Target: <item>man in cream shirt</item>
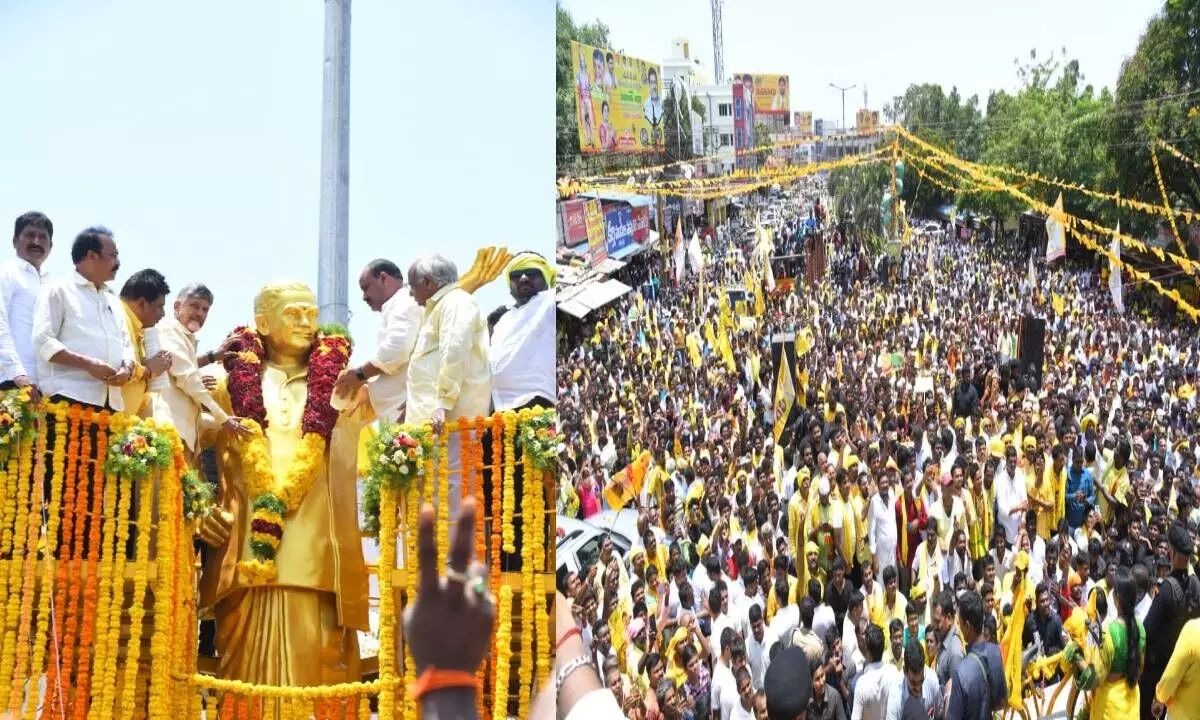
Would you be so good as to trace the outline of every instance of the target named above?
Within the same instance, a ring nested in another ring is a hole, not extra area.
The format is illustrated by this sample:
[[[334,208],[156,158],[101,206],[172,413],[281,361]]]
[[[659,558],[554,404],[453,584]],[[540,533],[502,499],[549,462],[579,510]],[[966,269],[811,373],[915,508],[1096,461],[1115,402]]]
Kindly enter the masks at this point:
[[[491,397],[487,323],[478,303],[467,290],[457,287],[458,273],[454,264],[440,254],[420,256],[408,270],[408,283],[412,297],[425,313],[408,368],[406,423],[431,423],[435,433],[440,433],[447,422],[463,417],[471,418],[488,414]],[[448,466],[450,477],[450,516],[452,523],[458,514],[461,482],[460,446],[458,434],[451,432],[448,446]]]
[[[201,373],[201,368],[224,359],[228,352],[227,345],[198,356],[196,334],[204,326],[213,301],[213,294],[205,285],[193,283],[182,289],[174,301],[172,315],[157,324],[161,349],[170,354],[173,359],[169,369],[169,385],[151,395],[153,418],[171,423],[176,429],[194,464],[199,453],[199,438],[202,412],[207,411],[218,426],[237,434],[244,434],[245,430],[237,418],[228,416],[210,394],[211,388],[215,386],[215,378]]]
[[[383,258],[370,262],[360,275],[359,284],[365,302],[373,311],[382,313],[378,334],[378,347],[371,360],[355,368],[349,368],[342,373],[335,385],[335,395],[351,399],[365,382],[372,407],[379,418],[403,423],[407,398],[408,367],[422,321],[423,311],[404,289],[403,273],[396,264]]]

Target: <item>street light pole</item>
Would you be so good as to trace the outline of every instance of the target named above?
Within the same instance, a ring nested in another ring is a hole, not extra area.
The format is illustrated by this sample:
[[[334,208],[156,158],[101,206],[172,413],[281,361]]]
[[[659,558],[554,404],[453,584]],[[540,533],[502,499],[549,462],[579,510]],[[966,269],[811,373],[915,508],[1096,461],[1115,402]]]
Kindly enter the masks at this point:
[[[347,324],[349,319],[348,292],[348,230],[350,51],[351,0],[325,0],[325,22],[321,143],[319,234],[318,295],[320,322]]]
[[[842,122],[841,129],[844,134],[845,131],[845,93],[849,90],[854,89],[857,85],[853,85],[845,87],[841,87],[830,82],[829,86],[841,92],[842,96]]]

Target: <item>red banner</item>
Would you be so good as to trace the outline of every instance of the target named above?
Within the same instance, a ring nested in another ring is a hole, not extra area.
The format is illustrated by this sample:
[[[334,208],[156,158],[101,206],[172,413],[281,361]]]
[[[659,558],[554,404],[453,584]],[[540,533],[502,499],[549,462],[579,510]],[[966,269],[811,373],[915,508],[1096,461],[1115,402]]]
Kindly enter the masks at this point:
[[[632,210],[632,215],[634,230],[633,237],[635,241],[640,243],[645,241],[649,235],[650,230],[649,207],[634,207]]]
[[[586,222],[586,201],[580,200],[575,200],[561,203],[562,220],[566,244],[573,246],[588,240]]]

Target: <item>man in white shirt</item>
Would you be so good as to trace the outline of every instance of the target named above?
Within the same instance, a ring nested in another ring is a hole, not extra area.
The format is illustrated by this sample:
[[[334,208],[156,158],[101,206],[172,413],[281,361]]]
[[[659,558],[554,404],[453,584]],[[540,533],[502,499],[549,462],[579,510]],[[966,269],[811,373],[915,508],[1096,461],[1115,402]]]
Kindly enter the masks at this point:
[[[868,516],[868,542],[871,553],[874,557],[875,572],[880,575],[885,567],[897,567],[896,547],[898,539],[898,531],[896,517],[896,497],[889,492],[892,472],[880,478],[878,492],[871,498]]]
[[[753,687],[762,690],[766,671],[769,664],[770,649],[778,640],[767,627],[763,615],[762,608],[758,605],[751,605],[748,615],[750,631],[745,640],[747,663],[751,674]]]
[[[37,301],[34,316],[33,346],[38,349],[39,365],[38,374],[41,391],[53,401],[67,402],[87,409],[124,411],[124,404],[121,389],[131,378],[135,360],[124,309],[108,285],[119,268],[119,255],[110,230],[102,227],[91,227],[79,234],[73,242],[71,253],[76,268],[71,275],[46,283]],[[59,433],[53,414],[47,414],[45,420],[46,451],[49,456],[66,439],[56,437]],[[94,440],[97,426],[93,423],[84,427],[94,435],[89,457],[80,457],[80,463],[103,462],[106,449]],[[99,518],[82,518],[83,530],[77,537],[89,538],[88,526]],[[77,557],[91,557],[87,542]],[[47,473],[45,493],[50,494],[50,477]],[[130,506],[131,519],[136,516],[136,502]],[[128,549],[132,550],[135,538],[131,535]]]
[[[865,655],[867,662],[855,686],[851,716],[851,720],[883,720],[886,715],[889,693],[895,685],[901,674],[898,669],[889,663],[883,663],[884,643],[883,629],[872,624],[867,627],[865,635]]]
[[[1006,449],[1006,458],[1004,464],[995,475],[995,484],[997,511],[996,522],[998,527],[1003,528],[1007,544],[1011,546],[1015,544],[1019,527],[1028,508],[1026,481],[1024,473],[1017,465],[1017,452],[1015,446],[1009,445]]]
[[[719,635],[714,624],[712,636],[719,643],[720,653],[713,665],[710,694],[710,706],[714,715],[719,714],[721,720],[730,720],[738,695],[737,687],[733,673],[732,660],[734,645],[743,643],[733,627],[725,627]]]
[[[486,321],[475,298],[467,290],[457,286],[458,272],[454,264],[440,254],[420,256],[408,270],[408,283],[413,299],[426,311],[408,367],[406,422],[416,424],[429,423],[435,433],[440,435],[447,421],[488,415],[490,403],[490,375]],[[458,433],[451,432],[447,448],[450,491],[449,510],[451,522],[457,517],[461,493],[460,439]]]
[[[397,265],[387,259],[377,259],[368,264],[360,275],[359,284],[365,303],[374,311],[382,314],[377,337],[378,347],[372,359],[355,368],[347,368],[339,377],[335,385],[335,394],[344,398],[352,398],[365,383],[372,407],[379,418],[394,422],[403,422],[407,396],[408,368],[424,313],[408,293],[401,292],[404,288],[403,273]]]
[[[108,285],[120,267],[119,256],[111,231],[101,227],[92,227],[82,232],[73,243],[71,256],[76,268],[70,276],[47,283],[37,302],[34,317],[33,343],[39,354],[39,383],[43,392],[54,399],[67,400],[92,407],[123,411],[124,407],[120,387],[129,381],[135,359],[125,320],[124,311]]]
[[[552,290],[556,281],[556,271],[542,256],[527,250],[516,255],[506,269],[510,292],[515,302],[511,308],[505,308],[494,322],[490,344],[490,364],[492,376],[492,399],[495,410],[515,410],[531,406],[553,407],[556,395],[555,373],[556,357],[555,349],[556,307]]]
[[[0,388],[37,385],[37,355],[33,343],[33,318],[38,295],[46,276],[41,269],[53,246],[53,224],[45,214],[36,211],[24,213],[15,220],[13,242],[17,256],[0,266],[0,322],[4,323],[0,331]]]

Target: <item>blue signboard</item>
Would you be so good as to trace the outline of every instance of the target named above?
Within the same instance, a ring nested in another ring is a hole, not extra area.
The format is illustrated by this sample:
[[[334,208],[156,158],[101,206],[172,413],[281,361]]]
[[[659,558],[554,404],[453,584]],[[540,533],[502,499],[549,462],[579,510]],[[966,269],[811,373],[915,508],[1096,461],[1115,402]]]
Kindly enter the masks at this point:
[[[605,213],[606,247],[609,256],[630,245],[634,240],[634,228],[632,207],[626,205],[617,207],[611,207]]]

